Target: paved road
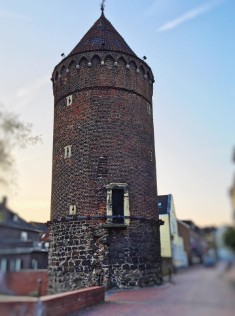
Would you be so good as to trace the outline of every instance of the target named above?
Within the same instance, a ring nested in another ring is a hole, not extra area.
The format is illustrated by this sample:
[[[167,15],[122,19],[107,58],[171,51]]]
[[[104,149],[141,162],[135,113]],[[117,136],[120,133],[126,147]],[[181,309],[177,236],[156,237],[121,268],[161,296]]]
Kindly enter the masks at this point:
[[[174,284],[166,284],[160,287],[156,287],[128,290],[121,290],[108,292],[106,296],[106,302],[95,307],[89,309],[79,314],[83,316],[124,316],[128,315],[167,316],[235,316],[235,285],[232,285],[228,273],[224,273],[221,265],[214,268],[208,268],[200,267],[192,268],[186,271],[179,273],[173,277]]]

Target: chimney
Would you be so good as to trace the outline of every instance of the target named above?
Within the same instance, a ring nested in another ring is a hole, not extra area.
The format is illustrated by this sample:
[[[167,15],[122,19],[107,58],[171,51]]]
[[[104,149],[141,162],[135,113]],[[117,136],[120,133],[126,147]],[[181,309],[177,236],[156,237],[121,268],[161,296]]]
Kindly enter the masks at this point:
[[[2,201],[1,203],[3,207],[6,207],[7,203],[7,197],[5,196],[3,196]]]

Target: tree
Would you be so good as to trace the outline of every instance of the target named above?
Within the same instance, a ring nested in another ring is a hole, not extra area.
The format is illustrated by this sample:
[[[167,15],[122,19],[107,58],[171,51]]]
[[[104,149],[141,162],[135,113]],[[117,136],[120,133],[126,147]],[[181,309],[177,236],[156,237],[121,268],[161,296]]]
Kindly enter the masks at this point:
[[[24,148],[30,145],[35,144],[42,141],[41,136],[32,136],[32,124],[21,122],[17,115],[6,111],[0,108],[0,185],[8,185],[9,183],[7,174],[13,170],[14,164],[14,149],[19,148]]]
[[[228,228],[224,234],[224,241],[225,245],[229,247],[231,250],[235,251],[235,228],[229,227],[231,228]]]

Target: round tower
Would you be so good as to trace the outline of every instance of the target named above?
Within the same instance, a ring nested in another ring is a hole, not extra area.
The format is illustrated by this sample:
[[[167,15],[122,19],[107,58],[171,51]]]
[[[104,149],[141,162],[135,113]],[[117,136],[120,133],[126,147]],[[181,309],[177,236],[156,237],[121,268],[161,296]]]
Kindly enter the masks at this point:
[[[154,78],[150,67],[133,52],[121,36],[106,18],[102,9],[102,14],[73,50],[55,68],[52,75],[54,98],[54,126],[51,217],[50,226],[49,273],[49,292],[53,293],[97,285],[104,285],[108,288],[152,285],[161,282],[159,227],[157,208],[157,196],[152,103],[152,95]]]

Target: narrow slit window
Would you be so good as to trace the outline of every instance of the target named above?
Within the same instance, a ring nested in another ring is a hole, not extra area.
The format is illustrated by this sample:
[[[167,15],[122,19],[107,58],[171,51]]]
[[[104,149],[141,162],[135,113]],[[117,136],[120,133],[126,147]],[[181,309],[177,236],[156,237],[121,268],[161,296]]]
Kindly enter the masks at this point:
[[[65,146],[64,149],[64,157],[65,159],[71,157],[72,153],[72,145],[67,145],[69,146]]]
[[[69,208],[69,215],[76,215],[76,205],[70,205]]]
[[[73,103],[73,96],[71,95],[69,96],[67,96],[66,99],[66,105],[69,106]]]

